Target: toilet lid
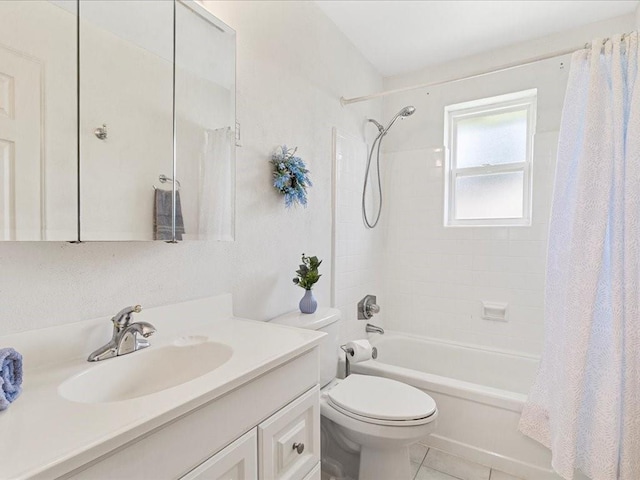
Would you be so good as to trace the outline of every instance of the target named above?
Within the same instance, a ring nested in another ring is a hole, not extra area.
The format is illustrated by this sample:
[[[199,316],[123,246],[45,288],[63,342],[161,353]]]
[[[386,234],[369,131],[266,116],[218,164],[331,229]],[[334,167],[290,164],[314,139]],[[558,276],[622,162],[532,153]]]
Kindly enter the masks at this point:
[[[436,410],[435,401],[428,395],[415,387],[390,379],[373,376],[352,374],[327,392],[328,400],[341,410],[372,419],[392,421],[405,421],[422,419],[433,415]]]

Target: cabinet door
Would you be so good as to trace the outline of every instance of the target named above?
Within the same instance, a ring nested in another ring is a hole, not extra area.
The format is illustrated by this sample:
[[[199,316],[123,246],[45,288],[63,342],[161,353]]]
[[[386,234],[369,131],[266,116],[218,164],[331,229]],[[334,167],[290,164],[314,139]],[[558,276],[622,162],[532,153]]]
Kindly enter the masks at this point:
[[[80,240],[172,240],[172,182],[159,180],[173,177],[173,110],[174,2],[161,0],[131,0],[118,2],[107,0],[81,0],[79,4],[80,126]]]
[[[193,470],[183,477],[182,480],[255,480],[257,477],[257,441],[256,430],[253,429]]]
[[[320,460],[320,428],[319,387],[316,386],[262,423],[258,427],[258,440],[260,456],[259,472],[261,480],[302,480]]]
[[[74,241],[78,239],[77,215],[77,95],[76,2],[70,0],[38,1],[0,1],[0,240],[35,240]]]
[[[180,212],[184,225],[183,240],[207,240],[230,241],[234,240],[235,171],[235,32],[196,2],[183,0],[176,3],[175,73],[176,165],[176,174],[180,182]]]

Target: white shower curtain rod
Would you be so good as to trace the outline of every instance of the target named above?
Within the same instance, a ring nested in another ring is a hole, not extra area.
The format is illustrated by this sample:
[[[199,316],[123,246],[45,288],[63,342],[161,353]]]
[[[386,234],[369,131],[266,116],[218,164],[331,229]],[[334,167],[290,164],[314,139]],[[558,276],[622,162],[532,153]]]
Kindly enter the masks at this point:
[[[364,96],[349,98],[340,97],[340,101],[343,106],[382,97],[393,94],[419,89],[442,85],[480,77],[494,73],[506,71],[523,66],[550,59],[570,54],[578,50],[585,48],[589,48],[591,44],[585,44],[579,47],[575,47],[562,50],[551,53],[530,58],[523,61],[519,61],[506,64],[500,67],[480,71],[470,74],[450,79],[411,86],[380,92]]]

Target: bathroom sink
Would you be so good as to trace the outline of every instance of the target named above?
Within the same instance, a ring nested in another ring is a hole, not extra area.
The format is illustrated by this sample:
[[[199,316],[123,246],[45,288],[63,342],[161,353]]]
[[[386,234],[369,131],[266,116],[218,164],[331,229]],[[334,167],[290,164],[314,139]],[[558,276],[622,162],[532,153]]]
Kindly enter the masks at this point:
[[[127,400],[154,393],[180,385],[210,372],[226,363],[232,357],[233,349],[227,345],[209,341],[204,337],[185,337],[169,345],[137,352],[103,361],[79,374],[65,380],[58,388],[58,394],[69,400],[82,403],[101,403]]]

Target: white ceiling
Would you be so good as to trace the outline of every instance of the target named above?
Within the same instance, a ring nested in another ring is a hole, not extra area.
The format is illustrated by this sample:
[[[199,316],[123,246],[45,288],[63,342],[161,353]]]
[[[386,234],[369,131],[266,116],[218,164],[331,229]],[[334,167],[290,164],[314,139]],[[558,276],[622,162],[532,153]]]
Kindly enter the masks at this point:
[[[382,75],[387,76],[414,71],[426,66],[440,63],[533,39],[590,23],[634,12],[640,2],[636,0],[522,0],[518,1],[452,0],[346,0],[336,1],[316,0],[317,4],[336,24]]]

